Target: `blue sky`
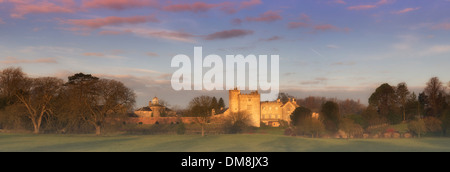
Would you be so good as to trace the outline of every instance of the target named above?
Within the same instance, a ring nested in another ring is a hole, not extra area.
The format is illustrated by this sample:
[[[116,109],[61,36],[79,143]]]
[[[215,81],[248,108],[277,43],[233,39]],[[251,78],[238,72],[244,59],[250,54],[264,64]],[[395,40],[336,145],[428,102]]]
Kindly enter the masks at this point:
[[[90,73],[102,77],[120,80],[135,90],[138,96],[137,106],[143,106],[154,96],[162,97],[172,105],[185,106],[189,100],[196,96],[206,94],[227,97],[227,93],[223,91],[205,92],[176,92],[171,89],[169,78],[176,69],[170,67],[172,57],[177,54],[186,54],[192,57],[194,46],[202,46],[205,54],[217,54],[223,57],[228,54],[253,54],[280,55],[280,90],[299,97],[314,96],[360,99],[364,103],[376,87],[385,82],[394,85],[405,81],[413,91],[420,92],[431,77],[436,76],[446,83],[450,80],[450,10],[450,0],[444,0],[301,0],[236,0],[232,1],[212,0],[165,1],[147,0],[79,0],[0,0],[0,69],[12,66],[21,66],[31,77],[52,76],[63,78],[78,72]]]

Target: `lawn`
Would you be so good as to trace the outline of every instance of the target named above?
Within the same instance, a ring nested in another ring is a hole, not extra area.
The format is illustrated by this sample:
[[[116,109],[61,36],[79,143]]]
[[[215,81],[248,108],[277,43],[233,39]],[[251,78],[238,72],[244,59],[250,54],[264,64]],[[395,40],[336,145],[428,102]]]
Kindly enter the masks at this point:
[[[277,134],[253,134],[231,135],[219,135],[203,137],[195,135],[195,136],[160,135],[152,136],[125,136],[121,135],[111,136],[103,136],[99,137],[91,135],[43,135],[21,134],[14,134],[0,133],[0,152],[15,151],[26,151],[51,152],[55,151],[72,152],[84,151],[93,152],[155,152],[312,152],[316,152],[367,151],[371,152],[384,151],[399,151],[403,152],[418,151],[441,151],[450,152],[450,138],[397,139],[357,139],[353,140],[333,139],[314,139],[295,137],[290,137]]]

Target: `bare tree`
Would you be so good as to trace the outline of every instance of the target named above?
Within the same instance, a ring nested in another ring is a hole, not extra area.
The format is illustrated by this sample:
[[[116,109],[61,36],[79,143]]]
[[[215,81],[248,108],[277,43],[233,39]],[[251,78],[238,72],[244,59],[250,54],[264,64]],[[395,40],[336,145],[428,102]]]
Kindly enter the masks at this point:
[[[406,105],[408,101],[408,98],[410,93],[407,87],[406,83],[399,83],[397,87],[396,92],[398,99],[399,103],[401,106],[403,114],[403,121],[406,121]]]
[[[432,115],[439,115],[443,109],[443,103],[445,103],[445,97],[444,99],[445,91],[445,87],[444,87],[442,82],[440,81],[438,77],[434,77],[430,79],[430,80],[427,84],[427,86],[424,91],[424,92],[428,98],[428,102],[430,107],[432,111]]]
[[[16,94],[21,88],[21,86],[25,84],[25,82],[27,82],[26,78],[27,78],[25,73],[23,73],[21,68],[9,68],[2,70],[0,73],[0,94],[5,98],[7,102],[6,103],[7,105],[11,105],[17,101]]]
[[[82,98],[83,104],[87,109],[89,113],[86,113],[84,117],[85,120],[93,125],[96,129],[96,134],[101,136],[101,131],[102,127],[109,117],[110,118],[117,117],[121,115],[125,115],[134,105],[136,96],[132,90],[126,87],[123,83],[113,80],[101,79],[97,82],[94,83],[90,89],[88,94]]]
[[[44,115],[53,115],[52,105],[61,88],[62,88],[63,82],[61,79],[50,77],[44,77],[42,78],[35,78],[37,79],[26,78],[20,87],[20,90],[15,93],[15,97],[16,96],[20,103],[24,105],[27,111],[27,117],[32,121],[34,128],[34,133],[37,134],[39,133],[42,121]]]
[[[210,120],[212,115],[212,110],[211,106],[212,98],[208,96],[202,96],[194,98],[189,104],[189,107],[191,116],[197,117],[197,122],[201,125],[202,131],[202,136],[205,136],[205,132],[204,128],[207,123],[209,123]]]

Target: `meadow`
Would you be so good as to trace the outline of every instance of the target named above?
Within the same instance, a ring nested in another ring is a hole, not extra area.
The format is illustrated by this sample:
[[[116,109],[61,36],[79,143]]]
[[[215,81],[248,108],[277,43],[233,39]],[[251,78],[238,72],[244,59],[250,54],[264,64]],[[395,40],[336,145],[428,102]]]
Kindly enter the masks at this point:
[[[450,152],[450,138],[441,137],[443,138],[402,139],[316,139],[297,137],[284,136],[276,132],[265,132],[265,133],[230,135],[215,135],[203,137],[196,135],[138,135],[134,136],[120,135],[103,136],[85,135],[58,135],[42,134],[40,135],[24,134],[0,133],[0,152],[387,152]]]

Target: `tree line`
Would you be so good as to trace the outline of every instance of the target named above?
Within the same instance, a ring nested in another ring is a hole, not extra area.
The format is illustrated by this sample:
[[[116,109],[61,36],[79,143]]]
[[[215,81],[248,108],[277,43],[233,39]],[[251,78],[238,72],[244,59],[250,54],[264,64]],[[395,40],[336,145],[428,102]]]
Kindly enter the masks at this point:
[[[415,92],[410,92],[406,83],[400,83],[396,86],[392,86],[386,83],[379,86],[372,94],[368,100],[369,105],[366,107],[348,100],[344,101],[339,101],[331,99],[311,97],[306,98],[296,102],[301,106],[292,113],[291,118],[294,132],[302,134],[308,134],[317,136],[321,133],[336,133],[339,129],[347,133],[360,134],[372,128],[380,126],[396,125],[402,123],[407,123],[409,131],[414,133],[420,137],[421,134],[428,132],[440,132],[445,135],[447,130],[450,126],[450,94],[446,92],[446,88],[443,82],[440,81],[438,77],[433,77],[427,83],[423,91],[417,96]],[[312,118],[312,111],[320,112],[320,119],[315,119]],[[343,107],[348,109],[343,111]]]
[[[110,119],[119,119],[127,116],[127,113],[131,111],[135,103],[136,94],[122,83],[114,80],[99,78],[87,74],[79,73],[69,77],[67,82],[55,77],[45,77],[33,78],[29,77],[23,72],[21,68],[8,68],[0,71],[0,128],[7,129],[32,129],[34,133],[38,134],[43,130],[47,132],[70,133],[87,133],[94,130],[97,135],[102,134],[102,129]]]

